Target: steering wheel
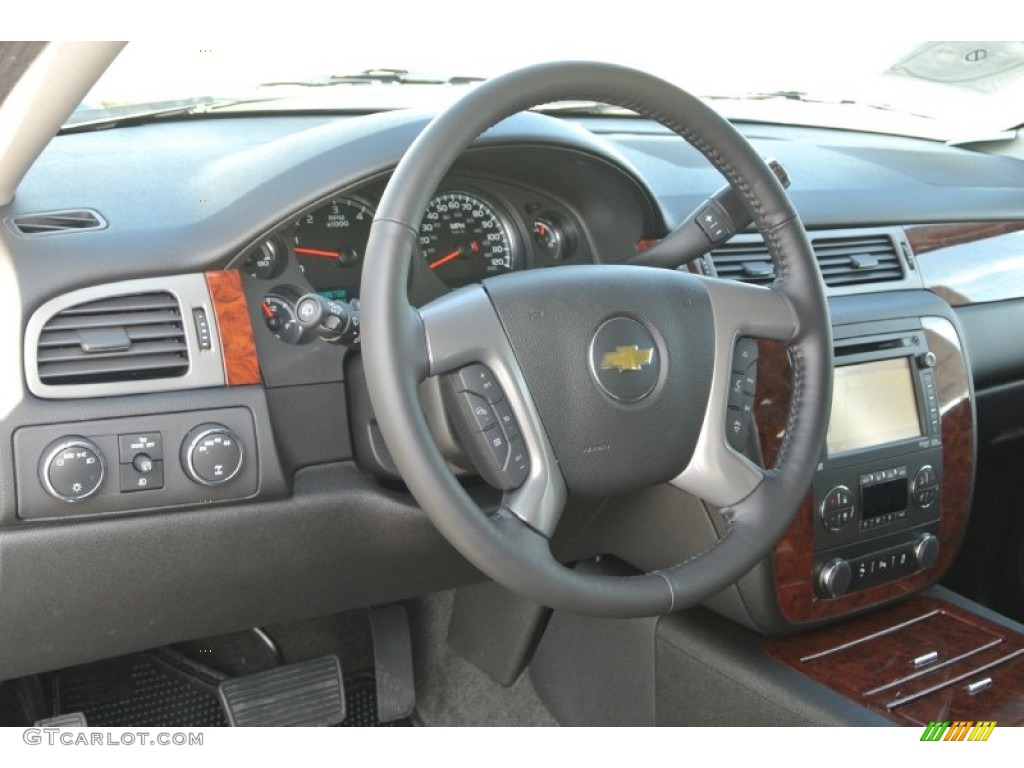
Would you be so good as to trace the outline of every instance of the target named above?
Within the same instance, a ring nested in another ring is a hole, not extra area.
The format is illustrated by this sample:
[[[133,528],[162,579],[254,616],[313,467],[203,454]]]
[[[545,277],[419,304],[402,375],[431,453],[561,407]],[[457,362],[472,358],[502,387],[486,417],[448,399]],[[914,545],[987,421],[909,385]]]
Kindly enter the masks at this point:
[[[365,257],[362,288],[362,356],[374,412],[395,464],[413,495],[448,542],[480,570],[509,589],[547,606],[595,616],[628,617],[663,614],[695,605],[738,579],[764,557],[785,531],[809,487],[824,439],[831,396],[831,327],[820,272],[797,213],[769,167],[733,127],[695,97],[651,75],[606,63],[566,62],[528,67],[485,82],[434,119],[413,143],[394,172],[378,208]],[[665,124],[704,154],[740,195],[771,251],[777,278],[768,286],[755,286],[644,266],[584,265],[508,274],[451,292],[416,310],[407,299],[407,282],[424,210],[450,165],[475,138],[502,119],[537,104],[582,98],[622,106]],[[714,545],[674,567],[630,577],[590,574],[561,565],[548,546],[568,494],[611,494],[668,481],[720,508],[727,527]],[[474,363],[488,368],[518,424],[529,465],[524,483],[505,493],[499,511],[486,515],[455,479],[433,439],[416,392],[425,377],[450,375]],[[775,469],[763,470],[728,445],[726,430],[732,357],[738,338],[772,338],[788,345],[793,369],[791,411]]]

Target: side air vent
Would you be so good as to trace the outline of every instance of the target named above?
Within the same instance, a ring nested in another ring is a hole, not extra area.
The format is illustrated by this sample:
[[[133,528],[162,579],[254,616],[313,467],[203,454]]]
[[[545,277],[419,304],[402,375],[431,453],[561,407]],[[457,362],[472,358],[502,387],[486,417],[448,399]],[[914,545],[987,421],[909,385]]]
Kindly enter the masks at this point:
[[[149,292],[101,299],[71,306],[57,313],[44,324],[40,333],[37,351],[38,377],[44,385],[87,384],[181,377],[189,371],[189,355],[182,315],[177,299],[168,292]]]
[[[811,242],[826,285],[837,288],[901,280],[905,276],[893,237],[885,232],[868,234],[858,233],[812,236]],[[766,246],[760,238],[729,242],[710,253],[717,275],[722,278],[758,284],[769,283],[774,277],[774,269]]]
[[[15,230],[21,234],[30,236],[72,231],[78,231],[104,228],[106,223],[99,214],[90,209],[76,210],[32,214],[11,218],[10,223]]]

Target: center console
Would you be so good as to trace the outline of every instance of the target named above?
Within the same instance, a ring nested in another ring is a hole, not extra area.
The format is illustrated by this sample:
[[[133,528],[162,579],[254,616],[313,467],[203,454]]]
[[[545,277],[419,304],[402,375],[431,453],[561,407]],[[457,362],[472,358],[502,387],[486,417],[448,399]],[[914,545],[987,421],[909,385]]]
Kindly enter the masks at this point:
[[[899,331],[852,336],[836,341],[832,408],[825,453],[814,479],[814,591],[818,598],[831,599],[892,581],[935,565],[939,552],[938,528],[942,473],[942,438],[935,374],[937,355],[930,350],[923,328],[909,327]]]

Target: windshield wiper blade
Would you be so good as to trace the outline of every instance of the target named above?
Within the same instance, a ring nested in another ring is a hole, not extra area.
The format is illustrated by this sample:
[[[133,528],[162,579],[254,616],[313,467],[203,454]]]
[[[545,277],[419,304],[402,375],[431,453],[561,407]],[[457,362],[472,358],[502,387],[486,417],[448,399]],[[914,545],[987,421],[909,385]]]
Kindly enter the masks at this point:
[[[577,116],[581,117],[614,115],[621,116],[636,116],[636,113],[628,109],[614,105],[601,102],[587,101],[566,101],[539,105],[533,108],[534,111],[544,114],[572,117]]]
[[[260,87],[291,86],[312,87],[327,87],[341,85],[384,84],[407,85],[465,85],[485,81],[483,77],[467,75],[436,76],[411,74],[408,70],[388,68],[373,68],[355,74],[329,75],[319,79],[275,81],[260,84]]]
[[[273,101],[274,97],[239,98],[223,99],[211,97],[199,97],[183,101],[155,102],[89,110],[83,110],[80,114],[96,113],[96,117],[79,120],[64,125],[59,134],[65,134],[101,130],[108,128],[145,124],[160,119],[201,115],[221,109],[243,104]]]

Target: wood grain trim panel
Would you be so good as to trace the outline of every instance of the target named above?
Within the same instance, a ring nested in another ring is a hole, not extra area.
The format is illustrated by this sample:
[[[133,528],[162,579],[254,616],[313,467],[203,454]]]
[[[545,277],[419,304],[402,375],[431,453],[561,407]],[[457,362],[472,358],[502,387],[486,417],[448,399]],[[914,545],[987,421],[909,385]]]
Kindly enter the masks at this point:
[[[206,271],[205,276],[215,312],[224,363],[226,382],[228,386],[260,384],[261,376],[246,298],[242,286],[239,270]]]
[[[898,581],[851,593],[837,599],[820,599],[813,589],[814,528],[813,494],[809,491],[789,529],[774,549],[772,559],[776,596],[782,617],[792,623],[806,623],[838,617],[916,592],[936,581],[952,563],[966,530],[970,507],[974,467],[974,418],[965,361],[953,326],[942,318],[925,318],[924,325],[929,347],[938,358],[935,374],[938,390],[943,446],[943,481],[938,534],[941,546],[939,560],[933,568]],[[788,357],[781,345],[761,342],[755,414],[765,466],[773,466],[781,443],[791,393]]]
[[[1024,650],[1024,635],[954,605],[928,597],[919,596],[854,619],[799,635],[764,641],[763,648],[768,656],[865,707],[903,724],[925,724],[932,720],[996,720],[1002,725],[1024,725],[1024,656],[1015,656]],[[967,682],[986,676],[993,677],[993,686],[973,696],[964,691]],[[921,667],[914,666],[913,658],[936,649],[939,653],[935,663]],[[900,706],[892,707],[893,703],[934,689],[938,689]],[[981,674],[974,671],[988,666]]]
[[[906,227],[905,232],[912,249],[917,257],[928,252],[948,247],[970,243],[1018,231],[1024,230],[1024,221],[999,221],[997,222],[983,222],[925,225]]]

